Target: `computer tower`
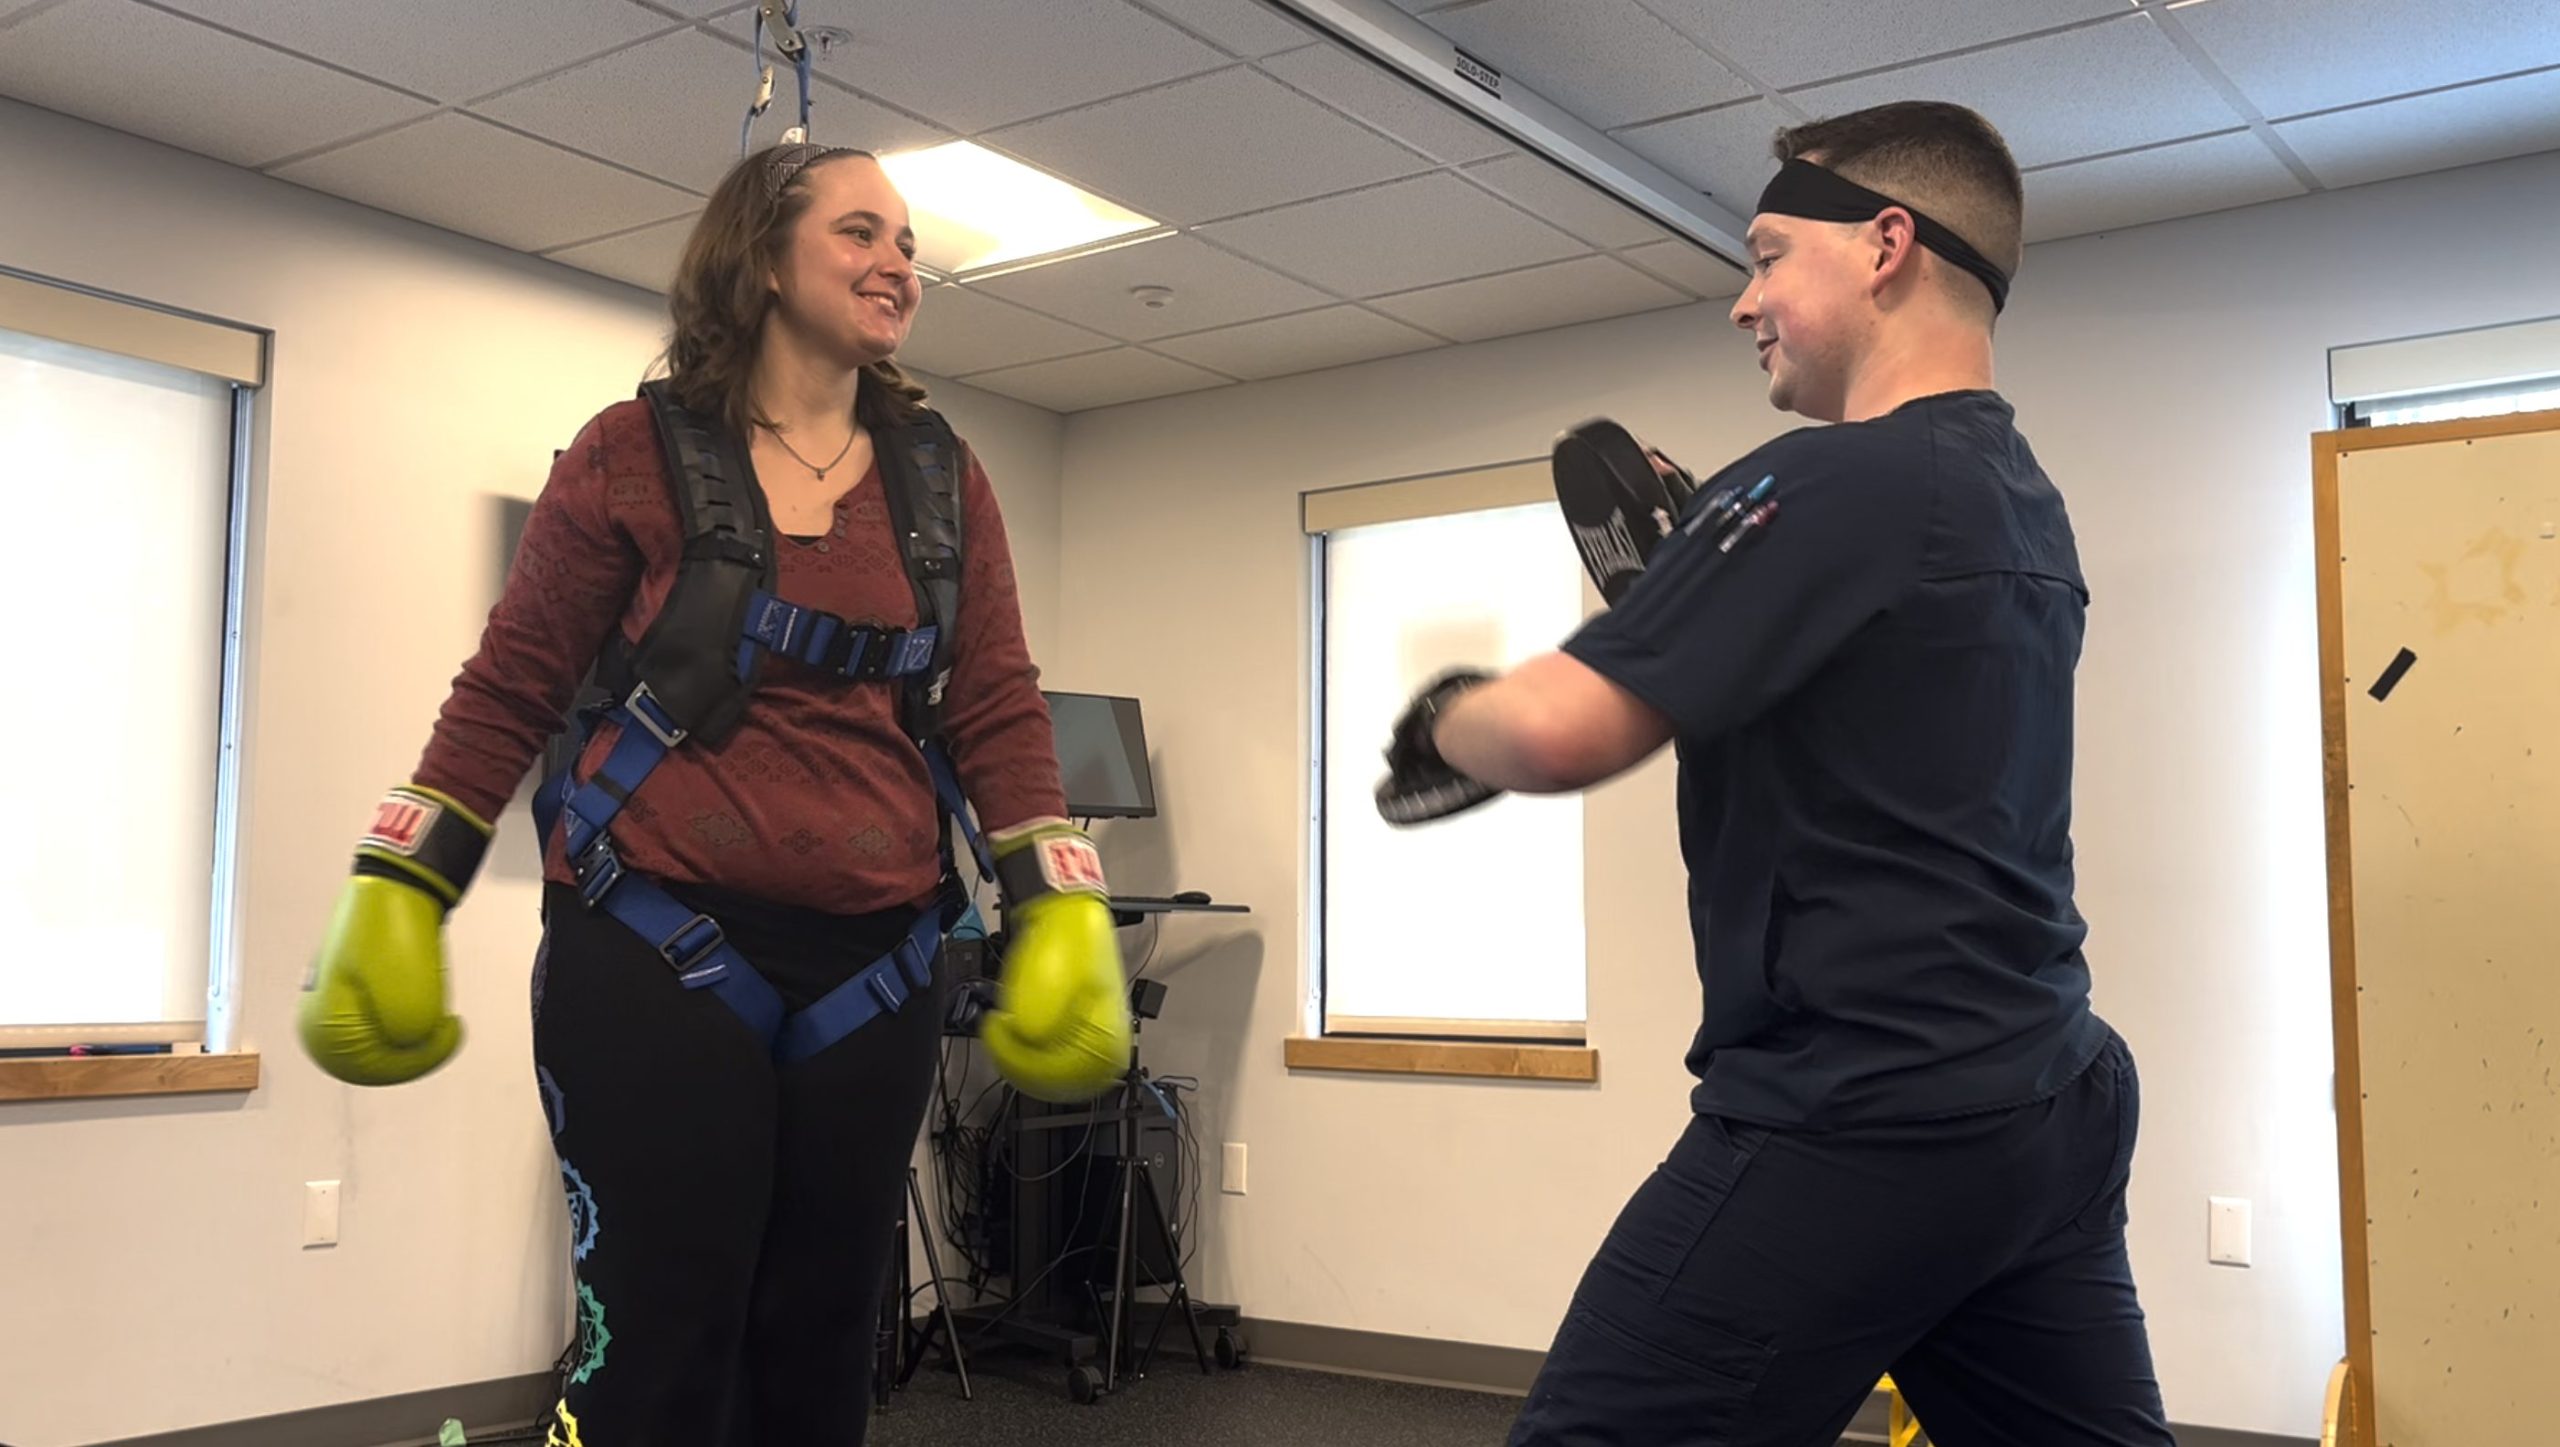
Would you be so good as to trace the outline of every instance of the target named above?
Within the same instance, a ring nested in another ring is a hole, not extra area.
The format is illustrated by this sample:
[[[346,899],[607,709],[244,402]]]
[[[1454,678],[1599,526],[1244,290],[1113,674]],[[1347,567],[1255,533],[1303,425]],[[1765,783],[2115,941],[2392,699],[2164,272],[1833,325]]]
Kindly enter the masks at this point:
[[[1100,1287],[1114,1279],[1119,1203],[1119,1132],[1114,1125],[1098,1133],[1092,1147],[1078,1155],[1063,1176],[1054,1211],[1061,1215],[1062,1245],[1074,1252],[1075,1278]],[[1145,1162],[1160,1218],[1169,1229],[1179,1222],[1182,1193],[1182,1139],[1177,1122],[1151,1109],[1138,1125],[1139,1158]],[[1137,1202],[1131,1242],[1140,1282],[1171,1282],[1175,1265],[1144,1202]]]
[[[1119,1216],[1120,1093],[1116,1091],[1086,1107],[1055,1107],[1020,1098],[1006,1129],[1011,1145],[999,1174],[1011,1200],[1009,1270],[1011,1290],[1028,1309],[1075,1321],[1088,1318],[1095,1291],[1105,1290],[1115,1274]],[[1152,1183],[1155,1207],[1168,1225],[1178,1222],[1187,1185],[1179,1123],[1157,1107],[1152,1093],[1142,1101],[1138,1130],[1139,1151]],[[1174,1266],[1145,1202],[1140,1201],[1131,1233],[1139,1283],[1171,1280]]]

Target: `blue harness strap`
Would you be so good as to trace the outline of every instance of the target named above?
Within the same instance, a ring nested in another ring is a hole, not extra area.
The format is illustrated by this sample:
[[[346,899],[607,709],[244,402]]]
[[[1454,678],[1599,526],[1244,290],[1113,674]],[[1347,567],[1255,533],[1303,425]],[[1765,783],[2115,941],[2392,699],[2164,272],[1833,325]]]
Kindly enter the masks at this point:
[[[583,782],[576,778],[574,761],[545,783],[532,802],[539,833],[547,841],[557,829],[582,898],[649,941],[686,989],[709,989],[765,1042],[778,1064],[812,1057],[887,1012],[897,1011],[929,984],[942,940],[966,912],[966,901],[947,900],[923,912],[899,945],[796,1014],[787,1011],[778,992],[729,941],[717,922],[679,902],[654,880],[623,866],[608,828],[657,765],[688,736],[642,685],[620,705],[581,717],[578,754],[598,720],[618,725],[620,733],[601,765]],[[859,629],[834,616],[756,593],[740,644],[742,661],[756,647],[863,681],[916,677],[930,668],[935,630]],[[958,821],[984,877],[993,877],[991,856],[972,821],[947,752],[936,740],[923,747],[938,799]]]

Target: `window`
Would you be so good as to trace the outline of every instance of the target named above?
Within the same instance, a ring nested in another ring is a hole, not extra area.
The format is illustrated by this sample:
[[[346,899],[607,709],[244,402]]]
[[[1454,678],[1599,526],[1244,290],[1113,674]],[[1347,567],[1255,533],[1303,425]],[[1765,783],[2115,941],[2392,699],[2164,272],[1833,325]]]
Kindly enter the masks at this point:
[[[2347,405],[2345,422],[2349,426],[2387,426],[2477,418],[2560,408],[2560,376],[2529,382],[2451,392],[2358,401]]]
[[[15,824],[0,835],[0,911],[12,924],[10,947],[0,955],[0,1046],[45,1049],[76,1043],[226,1044],[231,875],[228,825],[235,795],[238,582],[248,389],[263,377],[263,335],[0,271],[0,446],[19,523],[11,566],[0,570],[0,639],[30,676],[0,716],[0,796]]]
[[[2331,395],[2344,426],[2385,426],[2483,417],[2560,408],[2560,317],[2337,348],[2330,352]]]
[[[1390,828],[1373,802],[1386,733],[1416,690],[1448,668],[1506,669],[1554,647],[1586,616],[1587,588],[1541,463],[1312,495],[1306,499],[1317,597],[1315,835],[1317,1009],[1323,1034],[1581,1041],[1585,1016],[1583,817],[1580,797],[1508,797],[1462,816],[1410,829]]]

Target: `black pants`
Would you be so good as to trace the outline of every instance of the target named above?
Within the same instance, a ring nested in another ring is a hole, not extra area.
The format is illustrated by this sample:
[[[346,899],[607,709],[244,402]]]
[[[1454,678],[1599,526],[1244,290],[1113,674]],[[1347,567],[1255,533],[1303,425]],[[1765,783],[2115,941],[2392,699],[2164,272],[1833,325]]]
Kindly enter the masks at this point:
[[[1590,1266],[1509,1440],[1525,1447],[1830,1447],[1888,1368],[1932,1440],[1942,1447],[2153,1447],[2171,1442],[2125,1247],[2125,1201],[2138,1120],[2138,1085],[2131,1055],[2119,1039],[2062,1095],[2031,1107],[1966,1118],[1819,1133],[1778,1131],[1700,1116],[1626,1208]]]
[[[534,1057],[570,1207],[579,1335],[569,1387],[553,1418],[553,1441],[600,1447],[857,1447],[867,1429],[873,1338],[906,1171],[933,1080],[943,1009],[941,982],[809,1060],[780,1068],[728,1007],[708,991],[687,991],[649,945],[611,917],[584,909],[573,889],[546,891],[546,932],[534,979]],[[713,913],[794,1008],[868,964],[904,933],[910,914],[760,928],[731,907]]]

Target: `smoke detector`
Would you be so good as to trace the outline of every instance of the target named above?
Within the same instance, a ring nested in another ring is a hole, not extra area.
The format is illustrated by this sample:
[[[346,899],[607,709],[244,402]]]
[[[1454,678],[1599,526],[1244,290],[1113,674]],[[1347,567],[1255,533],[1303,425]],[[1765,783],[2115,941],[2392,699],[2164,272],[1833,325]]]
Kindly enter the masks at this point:
[[[1154,310],[1164,309],[1172,303],[1175,294],[1172,289],[1158,285],[1142,285],[1131,288],[1130,295],[1146,308]]]

